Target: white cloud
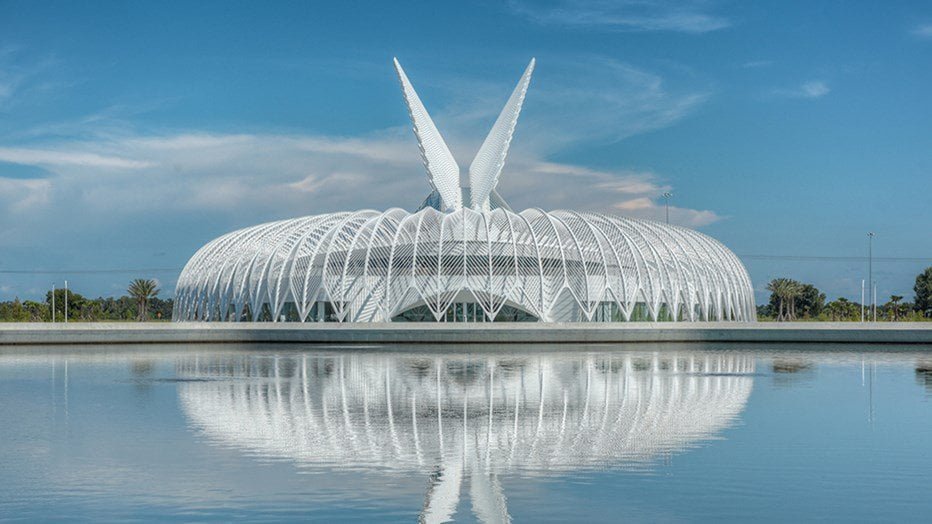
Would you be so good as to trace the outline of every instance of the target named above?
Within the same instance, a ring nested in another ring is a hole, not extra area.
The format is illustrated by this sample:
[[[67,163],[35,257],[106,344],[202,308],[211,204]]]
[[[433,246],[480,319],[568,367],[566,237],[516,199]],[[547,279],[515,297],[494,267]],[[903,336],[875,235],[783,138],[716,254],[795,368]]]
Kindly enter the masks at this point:
[[[0,80],[0,102],[7,99],[11,96],[13,92],[15,87],[14,83],[8,80]]]
[[[620,210],[627,211],[637,211],[653,208],[653,203],[648,197],[640,197],[637,198],[618,203],[615,207]]]
[[[711,95],[689,71],[680,68],[663,72],[649,71],[631,64],[598,55],[574,55],[570,56],[552,56],[538,62],[522,114],[516,140],[521,146],[550,154],[576,144],[611,143],[632,136],[668,127],[693,114]],[[451,144],[454,154],[465,156],[473,154],[492,125],[521,71],[516,67],[512,77],[503,76],[501,81],[494,83],[473,78],[453,78],[442,85],[452,100],[447,106],[440,108],[428,107],[443,135]],[[417,78],[411,78],[418,88]]]
[[[629,216],[636,216],[658,220],[665,220],[666,208],[662,202],[648,197],[640,197],[618,203],[614,208]],[[696,210],[678,207],[670,205],[669,209],[670,223],[692,227],[700,227],[721,220],[721,216],[712,211],[706,210]]]
[[[81,215],[136,216],[152,213],[210,213],[228,216],[241,215],[269,218],[310,214],[362,206],[417,205],[421,194],[427,192],[414,139],[386,136],[351,138],[266,134],[223,134],[200,132],[184,132],[170,135],[138,135],[74,141],[59,141],[33,148],[0,148],[0,160],[41,166],[54,176],[40,180],[0,179],[6,202],[20,206],[47,204],[48,214],[77,213]]]
[[[75,227],[83,220],[135,220],[143,217],[176,215],[198,217],[206,213],[234,223],[363,208],[383,209],[396,206],[414,209],[429,191],[413,138],[389,132],[367,137],[343,138],[293,135],[183,133],[161,136],[132,136],[95,143],[84,141],[58,144],[15,154],[0,148],[0,157],[26,163],[29,159],[49,170],[55,176],[32,180],[0,179],[0,200],[6,204],[6,215],[29,209],[33,215],[68,216]],[[502,176],[501,193],[518,209],[533,206],[609,212],[620,209],[638,217],[661,218],[661,208],[654,200],[671,188],[652,173],[595,170],[579,165],[550,162],[530,148],[515,149]],[[713,212],[683,209],[671,214],[682,224],[700,226],[719,219]],[[642,202],[646,197],[651,205],[625,203]],[[37,234],[31,227],[22,235]],[[101,176],[101,167],[106,167],[108,176]]]
[[[558,78],[545,77],[546,82],[541,81],[529,106],[538,108],[536,116],[549,134],[561,134],[571,141],[600,139],[617,140],[670,126],[694,112],[710,96],[706,92],[673,88],[661,75],[643,70],[619,61],[597,57],[561,64]]]
[[[11,148],[0,147],[0,161],[44,167],[53,166],[66,166],[70,165],[86,167],[102,168],[137,169],[153,165],[147,162],[87,152],[49,149]]]
[[[193,129],[164,133],[139,133],[125,119],[125,112],[106,111],[62,126],[47,122],[20,132],[17,145],[0,146],[0,161],[40,167],[50,175],[40,180],[6,180],[0,188],[0,223],[14,220],[29,208],[32,224],[6,232],[29,241],[59,228],[65,216],[69,225],[87,231],[102,231],[160,217],[192,225],[208,220],[229,229],[266,220],[350,209],[400,207],[415,209],[430,191],[414,139],[407,124],[353,137],[271,133],[219,133]],[[534,206],[606,212],[625,210],[625,202],[646,198],[653,204],[629,210],[635,216],[661,218],[655,199],[670,187],[653,174],[613,170],[596,171],[585,166],[550,162],[550,156],[582,143],[589,147],[672,125],[687,116],[707,98],[706,93],[672,87],[666,77],[619,61],[597,56],[551,58],[537,72],[533,96],[529,97],[499,192],[517,209]],[[449,83],[448,105],[430,108],[464,170],[512,88],[512,78],[496,83],[468,78]],[[701,211],[685,209],[672,214],[679,223],[699,226],[719,218]]]
[[[741,67],[747,69],[755,69],[767,67],[772,66],[773,62],[769,60],[755,60],[751,61],[748,61],[741,64]]]
[[[251,132],[225,133],[190,128],[173,131],[145,132],[137,116],[122,107],[63,122],[42,122],[6,136],[0,146],[0,161],[42,168],[42,178],[0,178],[0,253],[22,267],[32,263],[78,267],[144,267],[149,253],[164,251],[167,264],[181,264],[198,247],[215,236],[234,229],[272,220],[336,211],[398,207],[414,210],[430,192],[417,147],[408,123],[360,136],[329,136],[300,133]],[[534,207],[615,213],[658,220],[664,218],[660,195],[672,187],[655,173],[602,169],[551,160],[569,149],[590,148],[675,124],[692,113],[709,95],[676,78],[598,56],[548,58],[539,68],[498,190],[516,210]],[[464,170],[514,85],[521,69],[497,82],[465,78],[439,85],[447,104],[429,108]],[[670,221],[698,228],[721,218],[711,211],[673,207]]]
[[[0,177],[0,208],[5,208],[6,212],[15,215],[25,212],[29,212],[32,208],[48,204],[51,187],[51,181],[44,179],[12,179]],[[4,214],[0,212],[0,218]]]
[[[587,27],[598,27],[621,31],[666,31],[699,34],[722,29],[731,26],[729,19],[708,12],[708,2],[698,1],[688,1],[672,2],[664,0],[565,0],[556,2],[554,6],[545,6],[514,0],[507,4],[513,12],[540,24]]]
[[[924,39],[932,39],[932,24],[923,24],[913,29],[912,34],[917,37]]]
[[[49,83],[47,80],[39,81],[39,76],[47,72],[54,65],[55,61],[49,57],[42,58],[32,57],[28,60],[16,60],[21,53],[20,49],[14,46],[0,47],[0,108],[11,105],[17,97],[30,90],[41,90],[51,88],[53,84]]]
[[[672,190],[671,186],[662,182],[659,176],[650,172],[614,171],[601,171],[575,165],[543,161],[524,155],[518,155],[509,161],[507,176],[503,174],[500,193],[517,209],[534,206],[549,209],[570,209],[595,212],[618,213],[628,216],[658,220],[665,220],[665,208],[661,198],[663,193]],[[672,223],[693,227],[701,227],[723,219],[713,211],[682,208],[670,206],[670,218]]]
[[[773,90],[772,94],[780,97],[813,99],[820,98],[830,93],[831,89],[825,81],[819,80],[811,80],[793,88],[782,88]]]
[[[2,107],[8,100],[12,98],[15,92],[22,82],[23,78],[19,75],[11,74],[1,69],[0,70],[0,107]]]
[[[807,98],[816,98],[824,96],[830,92],[829,86],[824,81],[811,81],[803,84],[800,89],[802,95]]]

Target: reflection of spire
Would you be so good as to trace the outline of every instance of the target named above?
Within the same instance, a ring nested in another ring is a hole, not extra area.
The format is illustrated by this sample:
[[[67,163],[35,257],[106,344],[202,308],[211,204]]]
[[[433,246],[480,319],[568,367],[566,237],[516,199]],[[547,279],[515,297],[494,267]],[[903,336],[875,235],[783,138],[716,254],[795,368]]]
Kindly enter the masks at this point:
[[[470,495],[473,512],[479,521],[489,523],[508,522],[512,521],[507,509],[507,501],[501,484],[497,475],[489,471],[488,464],[478,457],[470,463]]]
[[[423,508],[419,518],[419,522],[428,523],[451,521],[455,512],[460,499],[460,493],[463,474],[462,462],[458,457],[454,457],[452,462],[438,468],[430,475],[428,487]]]
[[[420,519],[426,523],[453,518],[467,482],[473,513],[481,521],[509,521],[506,499],[500,479],[503,474],[517,471],[526,476],[558,471],[601,469],[607,467],[648,467],[652,461],[690,448],[726,428],[743,410],[753,384],[754,357],[722,354],[627,354],[568,358],[540,355],[477,359],[454,356],[359,354],[341,356],[267,357],[234,356],[208,362],[193,359],[182,365],[178,375],[213,379],[184,382],[179,387],[180,402],[192,425],[213,441],[264,456],[289,458],[301,465],[371,470],[390,475],[422,474],[429,479]]]
[[[488,462],[490,446],[470,445],[469,434],[467,426],[468,414],[468,396],[463,404],[462,431],[464,437],[461,450],[450,455],[449,460],[444,459],[444,465],[434,470],[429,479],[429,484],[419,522],[447,522],[452,520],[460,500],[464,470],[464,462],[468,463],[469,471],[470,497],[474,514],[480,522],[512,522],[507,510],[506,499],[498,476],[492,473]],[[486,435],[487,444],[491,444],[493,403],[494,397],[492,375],[494,371],[494,365],[489,365],[489,424]],[[485,455],[479,452],[483,446],[486,451]]]

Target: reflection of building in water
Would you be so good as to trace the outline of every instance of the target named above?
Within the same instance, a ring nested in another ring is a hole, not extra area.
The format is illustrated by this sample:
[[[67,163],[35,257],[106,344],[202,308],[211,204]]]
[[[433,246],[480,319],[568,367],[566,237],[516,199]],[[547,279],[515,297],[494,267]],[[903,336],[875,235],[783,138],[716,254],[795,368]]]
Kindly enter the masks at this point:
[[[232,356],[221,360],[191,360],[182,365],[181,375],[197,379],[180,385],[181,402],[193,425],[214,441],[266,456],[288,458],[301,464],[377,470],[393,474],[422,474],[430,480],[423,513],[426,520],[442,520],[454,513],[466,482],[476,516],[488,522],[508,517],[498,475],[517,470],[524,474],[611,467],[643,467],[651,461],[713,437],[735,420],[744,408],[753,384],[754,357],[715,353],[665,354],[623,354],[565,357],[543,355],[488,357],[370,355],[271,357]]]

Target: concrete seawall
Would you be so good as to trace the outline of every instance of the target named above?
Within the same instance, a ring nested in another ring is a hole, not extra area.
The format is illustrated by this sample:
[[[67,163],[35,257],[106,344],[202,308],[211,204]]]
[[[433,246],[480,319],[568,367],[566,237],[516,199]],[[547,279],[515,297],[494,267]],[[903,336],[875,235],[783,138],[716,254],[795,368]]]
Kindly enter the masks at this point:
[[[21,323],[0,324],[0,345],[117,344],[253,343],[428,344],[585,343],[729,342],[754,343],[793,343],[924,344],[932,346],[932,323],[806,323],[705,323],[683,324],[661,323],[597,324],[453,324],[449,323],[345,324],[197,323],[73,323],[69,324]]]

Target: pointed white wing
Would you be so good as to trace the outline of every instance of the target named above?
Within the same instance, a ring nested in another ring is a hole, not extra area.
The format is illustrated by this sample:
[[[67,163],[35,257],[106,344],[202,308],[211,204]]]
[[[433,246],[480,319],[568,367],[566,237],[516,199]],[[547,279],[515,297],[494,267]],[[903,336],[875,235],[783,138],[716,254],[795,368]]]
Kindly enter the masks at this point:
[[[462,195],[460,187],[460,174],[459,167],[397,59],[395,57],[394,64],[401,83],[404,96],[417,140],[424,165],[428,173],[431,185],[438,191],[443,201],[443,208],[456,210],[462,208]]]
[[[477,209],[489,209],[489,198],[496,186],[504,164],[535,64],[535,59],[532,58],[524,73],[469,168],[472,202],[472,208]]]

